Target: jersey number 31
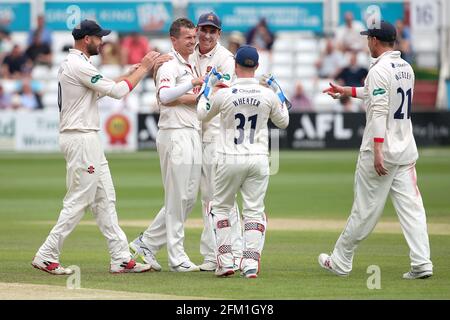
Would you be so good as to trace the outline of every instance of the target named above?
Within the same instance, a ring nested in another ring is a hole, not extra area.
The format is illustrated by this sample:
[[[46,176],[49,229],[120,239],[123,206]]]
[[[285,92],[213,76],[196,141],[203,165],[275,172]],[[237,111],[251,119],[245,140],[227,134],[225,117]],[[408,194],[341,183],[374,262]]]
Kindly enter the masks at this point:
[[[236,145],[243,143],[245,135],[244,132],[245,125],[247,119],[250,123],[250,135],[249,140],[250,144],[254,144],[254,136],[256,128],[257,118],[257,114],[251,116],[246,119],[245,115],[241,113],[237,113],[239,114],[235,114],[235,120],[239,120],[239,122],[236,128],[239,134],[239,136],[233,140]]]

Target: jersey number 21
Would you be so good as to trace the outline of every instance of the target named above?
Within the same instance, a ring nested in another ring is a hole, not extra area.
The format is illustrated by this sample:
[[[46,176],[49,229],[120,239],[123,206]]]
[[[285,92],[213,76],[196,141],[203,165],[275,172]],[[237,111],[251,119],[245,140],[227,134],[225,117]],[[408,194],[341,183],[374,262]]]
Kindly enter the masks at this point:
[[[398,109],[397,110],[394,114],[394,119],[404,119],[403,106],[404,106],[405,98],[405,93],[404,91],[400,86],[397,90],[397,94],[401,94],[401,103]],[[406,92],[407,100],[407,119],[411,119],[411,107],[412,93],[412,89],[408,89]]]

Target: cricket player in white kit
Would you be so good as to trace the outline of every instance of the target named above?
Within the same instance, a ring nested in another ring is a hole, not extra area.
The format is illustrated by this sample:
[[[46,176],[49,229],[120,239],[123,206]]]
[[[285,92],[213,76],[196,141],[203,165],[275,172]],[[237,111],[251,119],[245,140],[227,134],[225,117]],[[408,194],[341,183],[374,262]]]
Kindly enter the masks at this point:
[[[219,115],[208,121],[202,121],[202,173],[200,186],[202,205],[202,214],[204,226],[200,242],[200,251],[205,260],[199,267],[201,271],[215,271],[217,267],[215,248],[215,240],[212,222],[209,212],[211,202],[213,198],[214,190],[214,181],[217,158],[216,145],[218,143],[220,122]],[[197,76],[205,76],[214,68],[223,76],[221,81],[216,85],[222,87],[230,87],[234,77],[235,70],[234,66],[235,62],[233,54],[220,44],[218,41],[221,35],[221,22],[218,16],[212,12],[200,15],[197,25],[198,42],[190,59]],[[232,228],[232,251],[236,262],[238,262],[242,256],[242,230],[239,212],[237,205],[236,205],[230,216]]]
[[[208,103],[198,105],[197,110],[199,119],[206,122],[220,113],[220,139],[217,147],[218,161],[215,178],[215,190],[211,209],[216,237],[217,267],[216,276],[228,276],[234,274],[234,262],[231,246],[231,227],[230,214],[233,209],[237,192],[240,190],[243,198],[243,218],[244,230],[243,253],[240,266],[243,275],[248,278],[256,278],[260,269],[260,259],[263,248],[267,223],[264,210],[264,199],[269,179],[268,140],[268,120],[271,119],[274,124],[281,128],[286,128],[289,121],[289,115],[287,109],[272,90],[259,84],[259,80],[254,78],[255,72],[258,66],[258,54],[255,48],[250,46],[242,46],[236,53],[235,71],[237,78],[231,87],[221,89],[212,95]]]
[[[160,107],[160,116],[158,124],[157,147],[160,159],[161,171],[165,193],[164,204],[152,223],[144,233],[129,244],[132,251],[154,270],[160,271],[161,267],[155,258],[155,254],[167,243],[168,257],[170,270],[176,272],[184,272],[199,271],[198,266],[191,262],[184,249],[184,224],[195,204],[199,188],[201,172],[201,152],[200,123],[197,118],[196,109],[196,94],[192,91],[203,84],[203,77],[195,77],[193,69],[189,62],[189,57],[194,50],[196,34],[195,26],[189,19],[181,18],[174,21],[170,28],[170,36],[173,46],[170,55],[174,58],[161,66],[156,73],[156,82]]]
[[[150,271],[150,266],[138,263],[132,259],[125,234],[119,226],[115,205],[116,196],[109,168],[98,133],[100,127],[97,100],[105,95],[118,99],[127,95],[154,66],[159,53],[151,52],[144,57],[140,65],[135,67],[129,74],[115,81],[105,78],[89,61],[90,56],[97,55],[102,44],[102,36],[109,34],[111,30],[103,30],[95,21],[85,20],[71,32],[75,40],[74,49],[70,49],[68,56],[62,64],[58,74],[58,103],[60,111],[60,145],[67,163],[67,192],[58,221],[37,253],[32,263],[34,267],[55,275],[72,274],[72,270],[63,267],[58,263],[64,240],[73,230],[82,218],[86,209],[90,208],[102,233],[106,237],[111,259],[110,273],[132,273]]]
[[[413,133],[411,119],[411,105],[414,87],[414,72],[410,65],[400,57],[400,51],[393,51],[396,34],[396,29],[391,23],[381,21],[380,25],[360,33],[368,36],[368,46],[372,56],[375,60],[371,66],[363,88],[342,87],[334,85],[324,91],[335,98],[344,95],[363,99],[367,108],[366,125],[360,150],[355,177],[355,196],[351,213],[346,226],[339,238],[331,255],[321,254],[318,259],[322,267],[338,275],[347,275],[351,272],[354,253],[359,243],[371,233],[382,214],[387,197],[390,195],[397,213],[405,237],[410,250],[411,270],[402,276],[407,279],[429,278],[433,273],[427,229],[425,211],[418,187],[415,165],[418,155]]]

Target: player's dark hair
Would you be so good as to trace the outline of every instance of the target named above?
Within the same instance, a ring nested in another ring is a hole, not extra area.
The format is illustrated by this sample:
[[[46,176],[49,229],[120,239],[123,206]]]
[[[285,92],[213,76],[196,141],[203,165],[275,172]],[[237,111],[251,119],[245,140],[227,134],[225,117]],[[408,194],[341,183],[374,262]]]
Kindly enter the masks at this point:
[[[385,47],[393,48],[395,45],[395,41],[388,41],[390,42],[382,41],[380,39],[380,43]]]
[[[182,27],[190,29],[194,29],[195,27],[194,23],[190,20],[186,18],[178,18],[171,24],[169,34],[171,36],[178,38],[180,34],[180,31]]]

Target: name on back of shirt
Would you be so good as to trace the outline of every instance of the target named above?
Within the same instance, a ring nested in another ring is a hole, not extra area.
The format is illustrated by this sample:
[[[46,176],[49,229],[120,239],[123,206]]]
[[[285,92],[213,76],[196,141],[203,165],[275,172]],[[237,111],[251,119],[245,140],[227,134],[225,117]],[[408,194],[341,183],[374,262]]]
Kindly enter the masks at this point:
[[[259,107],[260,103],[261,102],[257,99],[250,97],[245,97],[241,98],[234,100],[233,101],[234,106],[236,107],[240,105],[250,105],[254,106]]]
[[[404,71],[400,71],[395,74],[395,77],[397,81],[403,79],[405,79],[410,80],[412,77],[411,73]]]

